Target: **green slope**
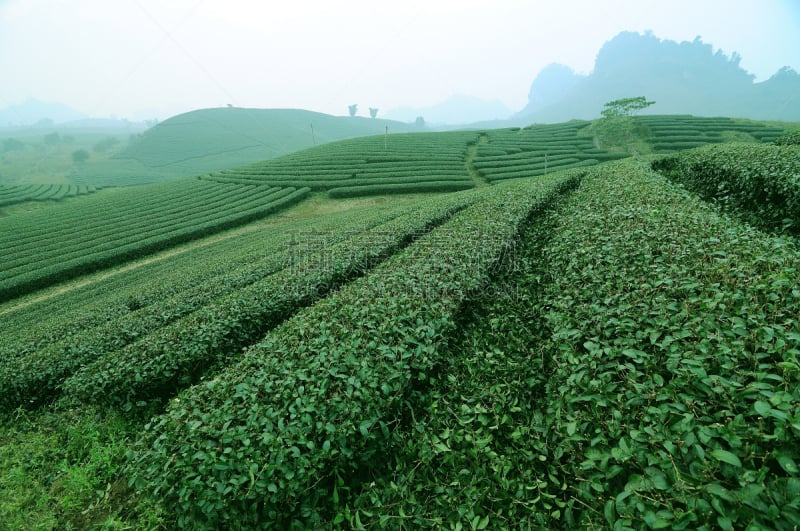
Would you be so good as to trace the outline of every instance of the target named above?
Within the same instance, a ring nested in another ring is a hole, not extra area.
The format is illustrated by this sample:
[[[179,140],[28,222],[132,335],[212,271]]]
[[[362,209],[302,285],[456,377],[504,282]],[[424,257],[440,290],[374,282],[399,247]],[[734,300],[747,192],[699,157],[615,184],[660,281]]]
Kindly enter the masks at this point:
[[[212,108],[193,111],[173,117],[157,125],[133,140],[130,146],[107,161],[87,165],[72,175],[72,182],[108,186],[131,185],[205,173],[271,158],[336,140],[385,133],[387,127],[392,132],[419,130],[415,126],[393,121],[360,117],[339,117],[305,110],[279,109]]]

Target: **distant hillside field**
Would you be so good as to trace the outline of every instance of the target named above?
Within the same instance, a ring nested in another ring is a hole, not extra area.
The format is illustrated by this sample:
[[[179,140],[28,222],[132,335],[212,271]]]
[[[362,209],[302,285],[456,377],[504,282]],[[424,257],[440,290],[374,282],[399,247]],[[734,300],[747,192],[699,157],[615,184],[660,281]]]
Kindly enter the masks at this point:
[[[19,203],[30,201],[55,201],[69,197],[73,197],[93,193],[96,189],[92,186],[78,185],[56,184],[11,185],[4,185],[0,184],[0,208]]]
[[[449,132],[445,133],[422,133],[373,136],[337,142],[236,169],[227,170],[202,177],[207,180],[247,184],[308,187],[313,190],[326,191],[332,197],[416,192],[455,191],[473,187],[475,183],[468,172],[467,161],[468,146],[476,143],[478,136],[475,132]]]
[[[331,197],[417,192],[456,191],[497,181],[537,176],[565,169],[591,166],[606,161],[630,156],[632,148],[609,142],[603,135],[603,123],[575,120],[559,124],[485,130],[379,135],[335,142],[249,165],[204,175],[199,178],[217,182],[281,186],[308,187],[315,191],[325,191]],[[624,123],[633,131],[628,135],[643,152],[668,152],[732,140],[768,143],[783,134],[783,128],[752,121],[679,115],[635,117]]]
[[[419,130],[416,126],[393,121],[360,117],[340,117],[304,110],[274,109],[214,108],[194,111],[176,116],[162,122],[132,140],[129,146],[102,164],[88,165],[75,172],[71,179],[74,183],[108,186],[125,186],[211,172],[272,158],[336,140],[385,133],[387,128],[392,133]]]
[[[0,219],[0,246],[4,251],[0,259],[0,299],[12,298],[78,276],[226,229],[263,217],[302,199],[309,189],[303,188],[231,185],[187,179],[182,179],[129,190],[110,191],[89,196],[82,201],[62,204],[33,212],[14,215]]]

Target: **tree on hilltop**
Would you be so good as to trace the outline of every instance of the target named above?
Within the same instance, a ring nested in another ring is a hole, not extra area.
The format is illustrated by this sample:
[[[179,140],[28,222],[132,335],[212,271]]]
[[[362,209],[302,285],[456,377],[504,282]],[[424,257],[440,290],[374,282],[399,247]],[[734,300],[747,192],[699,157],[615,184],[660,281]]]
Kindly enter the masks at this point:
[[[624,98],[610,101],[604,104],[604,110],[600,113],[605,118],[625,117],[633,115],[639,111],[654,104],[656,101],[649,101],[643,96]]]
[[[649,148],[644,140],[649,134],[646,127],[632,119],[637,112],[654,104],[656,101],[649,101],[643,96],[624,98],[610,101],[604,104],[604,109],[601,113],[602,117],[592,126],[599,145],[613,151],[624,151],[634,154],[646,152]]]
[[[372,108],[370,107],[369,109],[370,117],[374,119],[377,115],[379,109],[377,108]]]
[[[77,164],[81,164],[87,161],[90,156],[89,152],[85,149],[78,149],[72,153],[72,157],[73,161]]]
[[[358,109],[358,105],[357,104],[353,104],[348,106],[349,114],[352,118],[353,117],[356,115]]]

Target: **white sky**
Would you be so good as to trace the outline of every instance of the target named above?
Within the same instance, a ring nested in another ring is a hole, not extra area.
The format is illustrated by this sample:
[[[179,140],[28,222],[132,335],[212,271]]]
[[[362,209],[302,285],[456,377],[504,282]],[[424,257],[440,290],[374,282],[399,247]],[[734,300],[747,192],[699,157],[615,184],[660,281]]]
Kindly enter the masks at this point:
[[[726,53],[739,52],[742,66],[762,82],[785,64],[800,72],[800,0],[400,0],[0,0],[0,108],[32,98],[62,102],[95,117],[119,116],[133,119],[162,118],[197,108],[232,105],[267,108],[302,108],[344,116],[350,103],[358,103],[361,116],[372,106],[386,111],[401,106],[429,107],[456,93],[499,100],[515,111],[525,106],[531,82],[547,63],[561,62],[583,73],[591,72],[598,49],[620,31],[652,31],[660,38],[680,41],[700,38]]]

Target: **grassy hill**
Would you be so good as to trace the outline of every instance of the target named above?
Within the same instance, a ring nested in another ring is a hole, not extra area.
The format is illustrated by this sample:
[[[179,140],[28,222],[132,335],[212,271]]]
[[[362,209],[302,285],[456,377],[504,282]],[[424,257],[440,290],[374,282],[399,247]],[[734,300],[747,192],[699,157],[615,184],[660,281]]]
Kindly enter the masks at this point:
[[[796,225],[778,221],[797,214],[797,146],[719,143],[662,156],[628,157],[596,147],[584,121],[557,126],[389,137],[389,145],[428,139],[425,161],[458,163],[474,187],[453,193],[335,198],[324,181],[304,202],[243,225],[4,302],[0,308],[0,523],[11,528],[88,528],[102,525],[141,528],[365,527],[580,528],[792,528],[800,524],[800,335]],[[177,206],[171,188],[206,202],[230,192],[229,205],[274,186],[288,162],[309,177],[326,157],[330,169],[369,168],[379,136],[309,149],[309,170],[300,170],[301,153],[263,164],[271,170],[227,182],[197,179],[92,194],[67,203],[74,206],[115,192],[126,205],[139,192],[151,211],[135,210],[110,235],[141,217],[146,226],[164,217],[156,192]],[[764,167],[772,171],[768,184],[757,179]],[[704,167],[721,186],[708,188]]]
[[[101,164],[86,165],[75,172],[70,179],[75,183],[108,186],[123,186],[206,173],[271,158],[336,140],[385,133],[387,126],[390,132],[402,132],[418,129],[411,125],[388,120],[357,117],[338,117],[304,110],[284,109],[213,108],[193,111],[176,116],[162,122],[132,140],[129,146]]]

